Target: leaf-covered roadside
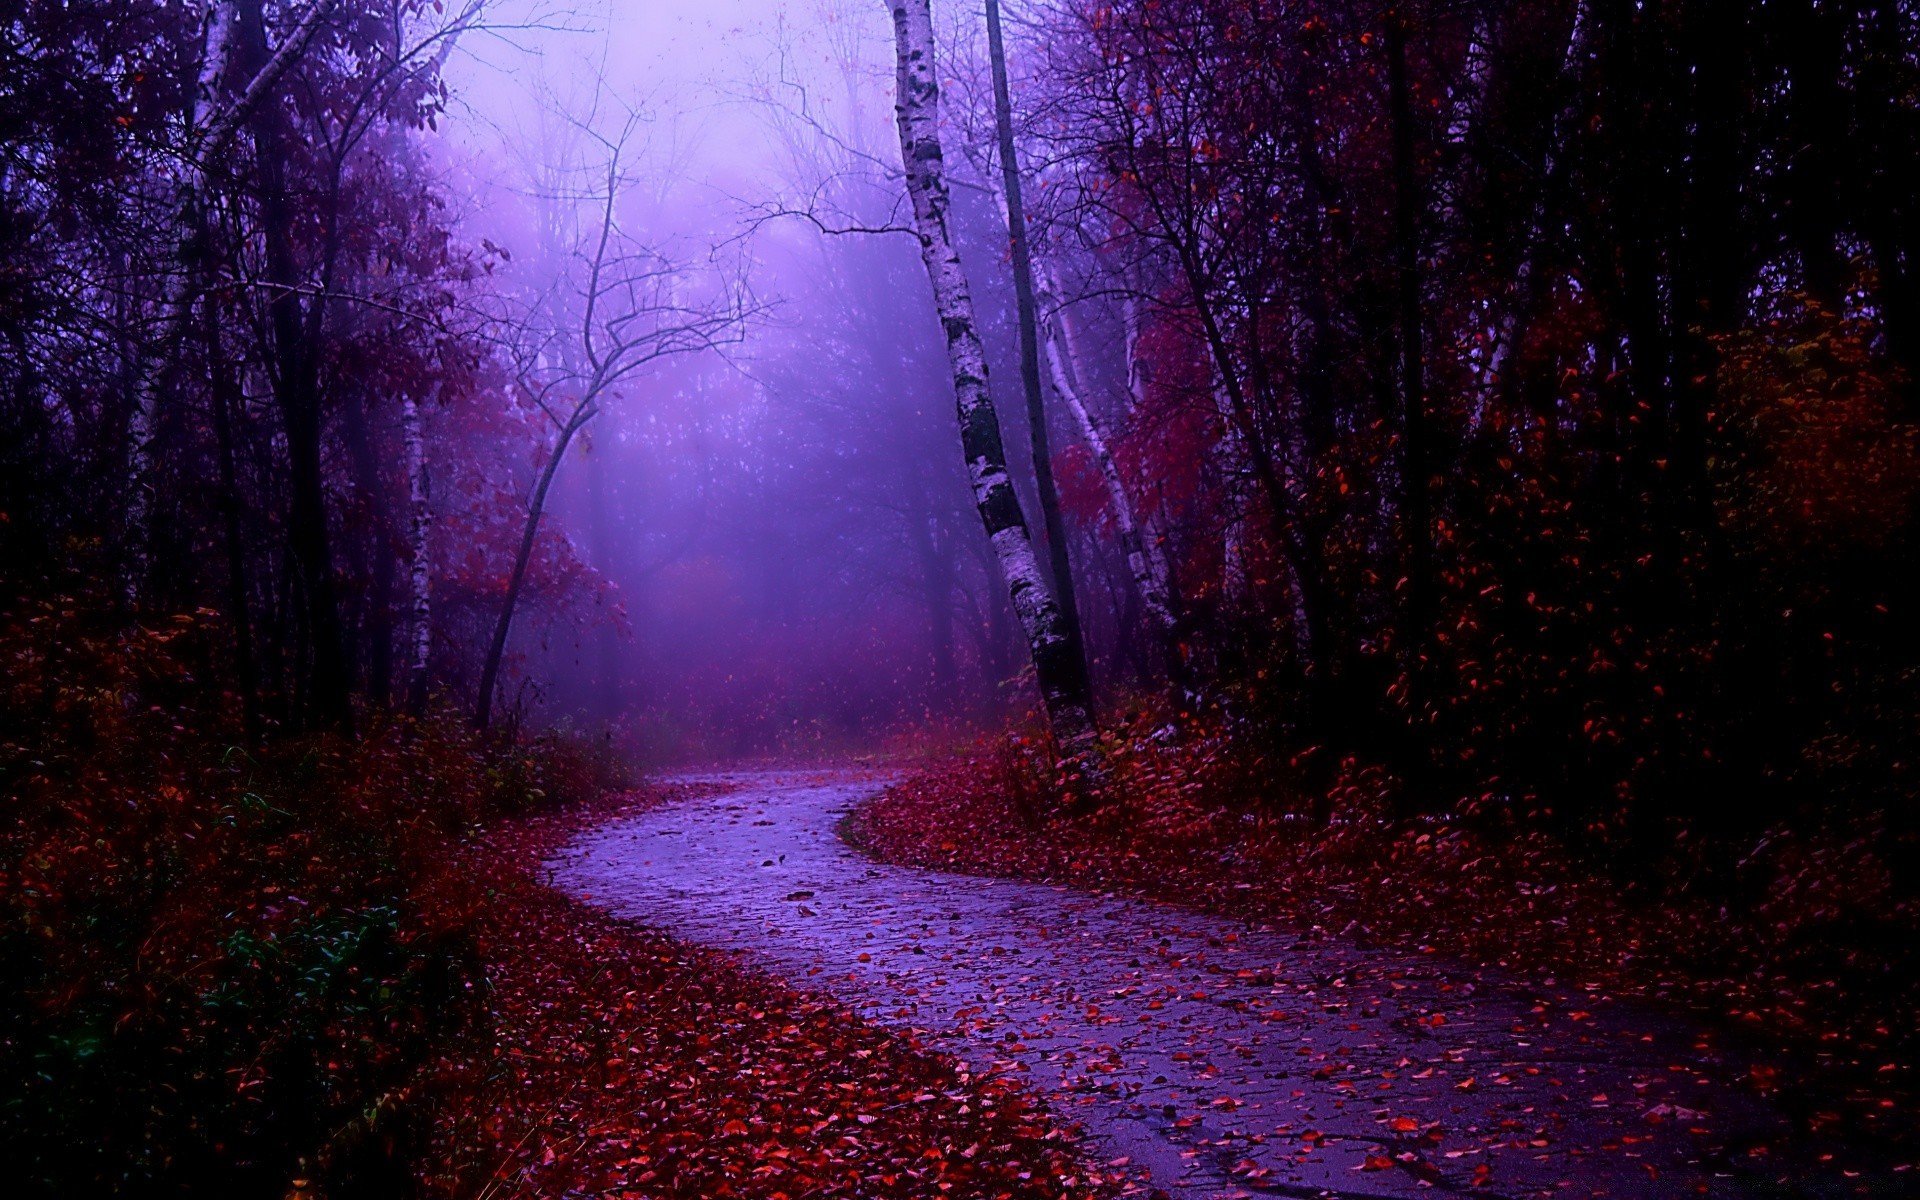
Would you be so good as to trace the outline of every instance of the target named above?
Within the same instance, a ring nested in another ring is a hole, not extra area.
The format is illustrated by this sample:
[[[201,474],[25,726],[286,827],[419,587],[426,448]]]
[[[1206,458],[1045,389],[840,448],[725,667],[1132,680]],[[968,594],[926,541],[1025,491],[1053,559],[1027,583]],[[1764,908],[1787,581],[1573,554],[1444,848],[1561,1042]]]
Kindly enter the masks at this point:
[[[1387,774],[1347,764],[1325,796],[1297,798],[1272,781],[1280,774],[1232,738],[1196,734],[1181,742],[1157,740],[1145,723],[1105,738],[1104,779],[1096,789],[1066,790],[1019,739],[922,772],[858,810],[843,829],[848,840],[882,861],[1104,889],[1294,925],[1308,934],[1391,944],[1510,971],[1555,975],[1600,997],[1636,997],[1683,1007],[1729,1027],[1756,1056],[1749,1083],[1778,1098],[1810,1132],[1842,1132],[1910,1154],[1919,1143],[1914,1066],[1920,1055],[1920,997],[1909,987],[1920,951],[1920,916],[1896,875],[1903,848],[1870,821],[1817,833],[1776,830],[1742,858],[1700,832],[1677,828],[1660,878],[1618,878],[1522,813],[1489,808],[1437,818],[1395,818]]]
[[[632,792],[562,814],[516,821],[468,849],[465,869],[494,888],[483,935],[491,1035],[443,1064],[434,1121],[430,1191],[451,1197],[590,1195],[790,1198],[828,1196],[1039,1198],[1098,1196],[1109,1182],[1076,1161],[1072,1136],[1017,1088],[861,1022],[846,1010],[803,997],[728,959],[612,918],[540,885],[538,863],[572,828],[661,800],[661,793]]]

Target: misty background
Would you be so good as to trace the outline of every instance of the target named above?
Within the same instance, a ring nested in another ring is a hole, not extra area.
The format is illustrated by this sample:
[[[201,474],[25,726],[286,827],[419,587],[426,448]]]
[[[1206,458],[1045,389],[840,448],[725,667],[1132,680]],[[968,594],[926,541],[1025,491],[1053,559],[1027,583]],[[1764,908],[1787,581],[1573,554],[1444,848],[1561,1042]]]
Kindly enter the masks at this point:
[[[555,477],[549,526],[577,559],[570,604],[528,606],[511,631],[507,696],[525,720],[603,725],[650,760],[876,748],[894,736],[961,733],[1031,704],[1023,644],[957,452],[950,374],[916,242],[907,234],[892,108],[892,34],[885,5],[848,0],[495,7],[449,62],[443,168],[460,202],[456,236],[495,252],[488,263],[499,291],[561,307],[581,303],[581,274],[605,214],[609,160],[617,141],[622,163],[612,211],[622,237],[659,255],[687,293],[736,287],[742,317],[716,347],[661,358],[626,378],[581,434]],[[982,96],[981,14],[963,5],[941,13],[949,118],[966,144],[949,146],[960,238],[987,338],[995,399],[1023,495],[1030,497],[1030,454],[1021,413],[1004,218],[981,168],[992,160]],[[1131,590],[1090,527],[1074,526],[1081,602],[1097,680],[1122,689],[1147,665],[1125,659]],[[535,463],[498,462],[502,486],[526,492]]]

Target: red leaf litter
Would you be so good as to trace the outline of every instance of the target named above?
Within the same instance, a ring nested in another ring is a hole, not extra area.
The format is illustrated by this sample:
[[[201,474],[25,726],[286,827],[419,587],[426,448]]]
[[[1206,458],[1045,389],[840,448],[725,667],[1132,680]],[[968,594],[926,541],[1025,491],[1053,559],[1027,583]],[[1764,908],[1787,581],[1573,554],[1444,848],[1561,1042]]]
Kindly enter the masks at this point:
[[[495,893],[483,923],[492,1034],[441,1063],[432,1088],[432,1144],[426,1181],[432,1195],[487,1198],[575,1195],[785,1198],[832,1196],[1058,1198],[1108,1195],[1117,1180],[1079,1161],[1074,1133],[1011,1083],[968,1073],[964,1066],[763,978],[728,958],[614,919],[541,885],[540,862],[572,829],[661,802],[666,792],[624,793],[564,815],[527,819],[490,832],[469,850],[470,878]]]
[[[1634,893],[1531,830],[1391,818],[1370,773],[1348,769],[1323,802],[1331,815],[1322,829],[1298,818],[1242,747],[1196,736],[1185,745],[1158,747],[1124,729],[1106,736],[1105,778],[1092,790],[1063,788],[1020,738],[921,772],[855,812],[847,836],[876,859],[910,865],[1113,891],[1295,925],[1310,935],[1389,944],[1503,970],[1581,980],[1598,996],[1634,997],[1691,1010],[1782,1065],[1756,1065],[1750,1083],[1765,1094],[1796,1094],[1808,1132],[1845,1131],[1906,1157],[1920,1144],[1914,1077],[1920,1058],[1920,994],[1890,982],[1908,977],[1912,948],[1920,943],[1920,911],[1897,895],[1874,851],[1888,847],[1886,837],[1844,836],[1773,864],[1759,903],[1747,911],[1709,910],[1680,892]],[[1876,930],[1875,952],[1825,953],[1825,933],[1845,920]]]

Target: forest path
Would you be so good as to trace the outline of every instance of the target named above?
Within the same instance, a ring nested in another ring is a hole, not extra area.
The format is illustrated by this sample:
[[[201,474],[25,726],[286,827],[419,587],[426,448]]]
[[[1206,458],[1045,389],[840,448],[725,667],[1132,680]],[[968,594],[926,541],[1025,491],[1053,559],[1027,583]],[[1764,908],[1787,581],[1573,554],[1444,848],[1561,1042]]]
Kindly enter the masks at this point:
[[[1489,1196],[1738,1196],[1779,1193],[1782,1170],[1796,1176],[1786,1195],[1842,1190],[1838,1172],[1820,1189],[1770,1151],[1789,1133],[1786,1119],[1736,1080],[1742,1072],[1698,1032],[1569,986],[1528,989],[1426,957],[1369,949],[1152,902],[872,863],[838,840],[836,822],[885,782],[871,773],[741,772],[697,777],[737,789],[609,823],[577,838],[551,863],[556,885],[615,913],[695,942],[732,950],[796,988],[832,996],[878,1024],[911,1030],[980,1071],[1011,1072],[1088,1130],[1101,1162],[1125,1159],[1141,1190],[1204,1198],[1256,1195],[1410,1196],[1436,1188]]]

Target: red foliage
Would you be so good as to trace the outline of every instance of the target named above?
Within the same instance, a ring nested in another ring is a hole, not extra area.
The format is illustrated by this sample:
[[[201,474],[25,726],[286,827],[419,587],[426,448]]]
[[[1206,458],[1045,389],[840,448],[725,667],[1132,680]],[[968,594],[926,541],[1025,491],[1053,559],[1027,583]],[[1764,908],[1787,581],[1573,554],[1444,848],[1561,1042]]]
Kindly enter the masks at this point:
[[[484,921],[491,1039],[470,1044],[441,1064],[428,1183],[443,1195],[544,1196],[582,1191],[603,1195],[772,1198],[802,1195],[1064,1197],[1100,1194],[1103,1178],[1075,1162],[1072,1139],[1026,1095],[1003,1079],[970,1075],[965,1067],[739,967],[730,959],[618,921],[538,885],[532,871],[577,824],[660,801],[657,792],[615,796],[591,809],[507,826],[462,854],[462,876],[495,896]]]
[[[12,1168],[30,1190],[177,1192],[281,1187],[301,1158],[324,1159],[330,1133],[406,1081],[434,1044],[459,1033],[470,1015],[479,966],[471,945],[472,902],[449,903],[441,844],[502,801],[502,776],[457,725],[386,723],[352,747],[327,738],[289,740],[255,756],[237,748],[239,719],[230,702],[207,708],[193,666],[214,655],[223,630],[204,613],[143,627],[117,626],[59,601],[17,610],[0,621],[0,651],[9,665],[0,742],[10,821],[0,831],[0,1072],[16,1082],[4,1135]]]
[[[851,833],[869,852],[891,862],[1108,889],[1294,923],[1310,933],[1380,940],[1511,970],[1556,973],[1609,992],[1683,1005],[1781,1053],[1789,1063],[1767,1086],[1803,1088],[1812,1125],[1843,1123],[1904,1142],[1920,1136],[1906,1079],[1919,1050],[1920,1008],[1910,987],[1920,935],[1920,909],[1896,887],[1895,865],[1914,850],[1874,818],[1820,835],[1775,828],[1742,861],[1743,897],[1694,887],[1729,850],[1707,838],[1682,836],[1665,867],[1668,889],[1611,879],[1519,815],[1491,805],[1451,818],[1395,819],[1390,775],[1347,761],[1324,798],[1299,798],[1275,782],[1282,772],[1240,741],[1198,733],[1175,744],[1144,724],[1106,738],[1106,773],[1097,795],[1062,802],[1051,771],[1017,739],[914,778],[858,812]]]
[[[1876,330],[1864,319],[1836,317],[1805,301],[1790,313],[1721,340],[1723,388],[1730,408],[1724,422],[1737,450],[1722,471],[1722,521],[1747,544],[1764,553],[1790,559],[1830,559],[1841,554],[1882,554],[1896,540],[1920,498],[1920,453],[1915,426],[1899,420],[1900,382],[1875,350]]]
[[[540,857],[576,824],[658,796],[620,795],[566,817],[483,823],[598,796],[607,772],[561,738],[489,748],[456,722],[388,720],[350,746],[329,738],[291,740],[253,755],[236,749],[238,713],[198,709],[191,665],[217,653],[218,623],[194,613],[157,628],[105,626],[74,607],[49,603],[0,621],[0,654],[9,664],[0,748],[12,818],[0,832],[0,1068],[15,1083],[0,1144],[30,1192],[269,1193],[305,1177],[335,1196],[423,1181],[439,1195],[547,1195],[579,1186],[685,1196],[898,1195],[1094,1196],[1104,1183],[1075,1160],[1073,1138],[1022,1092],[700,951],[615,921],[549,891],[534,878]]]

